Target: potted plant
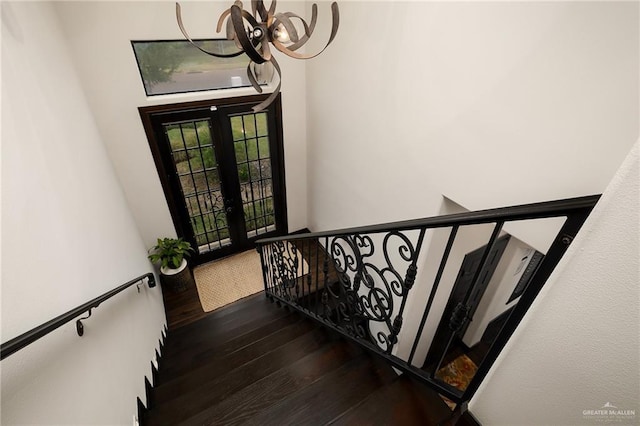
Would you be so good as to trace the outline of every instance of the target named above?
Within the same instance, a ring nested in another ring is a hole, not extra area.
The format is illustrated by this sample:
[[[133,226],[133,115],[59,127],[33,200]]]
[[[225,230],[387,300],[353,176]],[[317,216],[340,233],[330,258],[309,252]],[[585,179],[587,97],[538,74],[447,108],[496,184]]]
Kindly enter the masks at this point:
[[[149,251],[149,260],[154,263],[160,265],[161,283],[169,285],[173,289],[177,291],[186,289],[187,285],[193,281],[193,277],[189,268],[187,268],[187,262],[186,258],[189,257],[193,249],[189,243],[180,238],[158,238],[156,246],[152,247]]]

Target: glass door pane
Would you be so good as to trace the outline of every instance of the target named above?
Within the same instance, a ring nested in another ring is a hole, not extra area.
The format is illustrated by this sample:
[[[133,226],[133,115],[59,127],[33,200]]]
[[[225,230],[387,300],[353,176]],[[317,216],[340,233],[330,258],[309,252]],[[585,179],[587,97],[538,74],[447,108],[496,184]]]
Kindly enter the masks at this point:
[[[242,203],[247,240],[275,230],[275,221],[273,187],[273,180],[271,166],[271,155],[269,141],[268,117],[266,112],[248,113],[230,117],[230,122]]]
[[[145,107],[140,109],[154,159],[177,235],[188,241],[196,251],[191,260],[196,265],[254,248],[256,239],[286,234],[287,224],[281,102],[279,97],[266,110],[256,113],[251,108],[263,100],[265,96],[218,100],[222,105],[213,105],[211,100],[170,105]]]
[[[171,149],[171,155],[176,168],[182,193],[197,246],[198,253],[201,254],[230,245],[231,242],[217,157],[215,152],[208,119],[165,123],[163,127]]]

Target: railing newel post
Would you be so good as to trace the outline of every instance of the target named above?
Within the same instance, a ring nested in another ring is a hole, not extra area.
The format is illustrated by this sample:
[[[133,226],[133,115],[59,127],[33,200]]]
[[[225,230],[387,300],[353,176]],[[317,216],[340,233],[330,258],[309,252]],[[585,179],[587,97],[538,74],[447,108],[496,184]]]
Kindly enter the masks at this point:
[[[256,249],[259,254],[260,258],[263,281],[265,294],[268,294],[269,290],[268,286],[267,273],[267,268],[266,263],[264,257],[264,252],[263,245],[259,243],[256,244]]]

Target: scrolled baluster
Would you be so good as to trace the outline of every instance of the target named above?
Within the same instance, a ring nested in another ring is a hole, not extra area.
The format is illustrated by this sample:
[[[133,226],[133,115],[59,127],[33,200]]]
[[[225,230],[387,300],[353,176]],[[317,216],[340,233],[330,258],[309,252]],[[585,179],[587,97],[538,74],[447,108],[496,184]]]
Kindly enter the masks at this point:
[[[358,290],[359,292],[361,282],[362,280],[362,272],[360,271],[355,275],[353,283],[353,291],[357,294]]]
[[[329,304],[329,298],[327,290],[325,289],[322,293],[321,300],[323,308],[323,313],[324,319],[330,323],[334,323],[333,322],[331,318],[332,314],[332,309],[330,305]]]
[[[323,289],[322,296],[321,300],[323,308],[323,314],[327,317],[326,313],[326,309],[324,309],[326,305],[327,291],[329,279],[329,261],[328,254],[324,252],[322,265],[323,279]],[[325,239],[325,247],[327,248],[329,247],[328,236]]]
[[[404,282],[404,288],[405,288],[407,292],[412,288],[415,282],[416,277],[417,273],[417,267],[415,263],[412,263],[408,268],[406,274]]]
[[[393,347],[398,341],[398,336],[401,330],[402,324],[403,324],[403,320],[402,316],[398,315],[394,319],[391,331],[391,333],[388,338],[389,344],[387,351],[387,353],[391,353]]]

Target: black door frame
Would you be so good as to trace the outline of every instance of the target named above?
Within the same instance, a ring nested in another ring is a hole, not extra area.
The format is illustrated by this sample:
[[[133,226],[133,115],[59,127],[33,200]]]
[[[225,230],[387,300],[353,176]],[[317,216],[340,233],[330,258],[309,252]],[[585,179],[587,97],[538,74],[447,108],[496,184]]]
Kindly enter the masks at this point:
[[[169,115],[176,117],[183,113],[191,119],[196,114],[208,119],[217,114],[219,110],[243,108],[250,113],[250,107],[264,101],[268,95],[253,95],[249,96],[204,100],[142,107],[138,108],[153,158],[177,235],[189,241],[193,240],[190,223],[183,223],[185,206],[183,196],[175,196],[182,193],[172,178],[174,171],[171,166],[165,163],[167,156],[163,141],[157,140],[157,127],[158,117]],[[269,133],[273,138],[271,150],[273,186],[278,186],[278,198],[274,193],[274,208],[276,230],[268,233],[260,234],[260,238],[283,235],[288,232],[285,171],[282,120],[281,94],[269,107]],[[191,263],[196,265],[240,251],[255,248],[255,239],[248,240],[236,235],[237,244],[232,247],[225,247],[200,255],[196,252]],[[230,164],[235,153],[221,150],[223,144],[217,144],[216,155],[221,155],[219,164],[227,170],[236,164]],[[241,201],[238,196],[232,207],[236,216],[243,212]],[[217,128],[212,136],[218,139],[229,136],[230,131],[224,131],[220,134]]]
[[[473,293],[469,300],[469,309],[467,318],[472,319],[484,294],[503,255],[511,236],[506,234],[497,239],[484,270],[484,277],[478,277],[478,282],[469,281],[465,279],[476,275],[477,269],[481,266],[480,261],[488,245],[486,245],[467,253],[462,262],[446,305],[428,351],[423,367],[428,368],[438,361],[443,354],[448,339],[452,332],[449,327],[450,319],[455,307],[468,292]],[[468,320],[462,329],[454,333],[460,343],[469,325]],[[477,260],[479,265],[471,270],[465,272],[465,267],[472,263]]]

